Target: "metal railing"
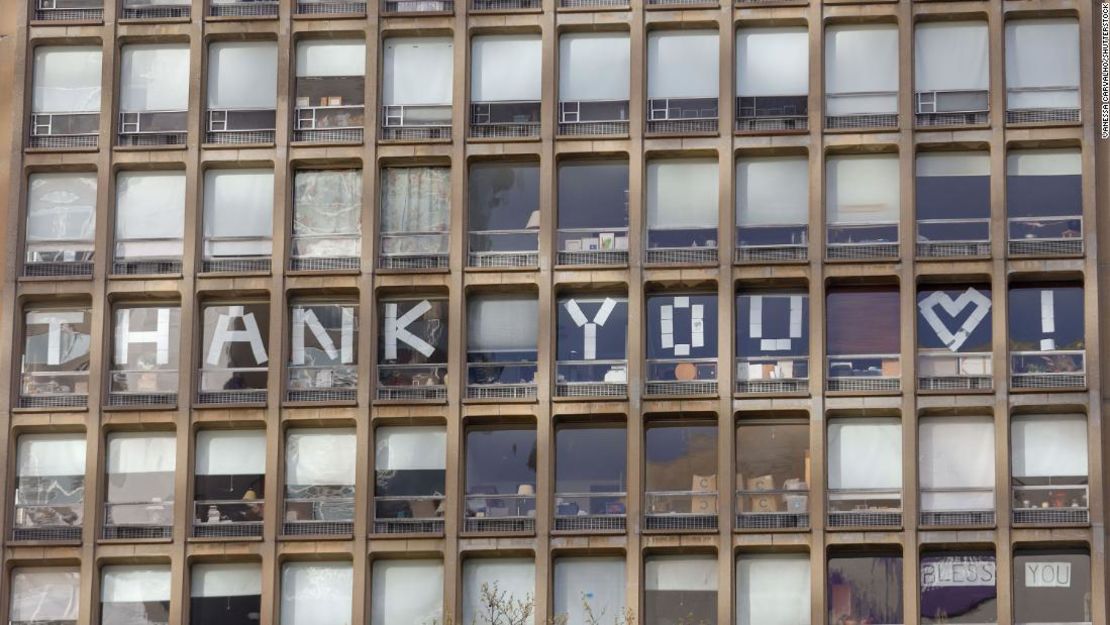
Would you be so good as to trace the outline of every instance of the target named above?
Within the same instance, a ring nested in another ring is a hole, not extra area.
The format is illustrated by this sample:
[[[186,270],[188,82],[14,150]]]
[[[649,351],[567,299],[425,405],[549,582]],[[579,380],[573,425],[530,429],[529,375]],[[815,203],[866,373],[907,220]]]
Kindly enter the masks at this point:
[[[454,0],[383,0],[382,5],[382,13],[388,14],[405,13],[452,13],[454,10]]]
[[[284,511],[282,531],[283,535],[347,535],[353,533],[353,521],[355,514],[355,497],[336,497],[308,498],[286,497],[284,504]]]
[[[521,138],[538,136],[540,131],[540,101],[505,101],[503,102],[475,102],[470,104],[470,136],[477,138]]]
[[[989,487],[935,488],[929,488],[921,487],[920,491],[922,509],[919,516],[920,525],[926,527],[991,527],[995,525],[994,494],[994,489]],[[934,510],[927,509],[924,499],[928,496],[955,496],[976,497],[988,505],[967,506],[959,508],[950,508]]]
[[[211,109],[207,111],[205,142],[217,144],[238,144],[271,143],[275,141],[276,109]],[[272,3],[276,8],[277,2]]]
[[[736,229],[736,262],[743,263],[782,262],[796,262],[808,260],[808,226],[804,224],[772,224],[749,225],[739,224]]]
[[[446,386],[447,364],[379,364],[377,365],[378,379],[376,387],[376,400],[414,401],[441,400],[446,399]]]
[[[828,489],[828,517],[827,522],[829,527],[898,527],[902,526],[901,493],[900,489]]]
[[[467,377],[466,398],[471,399],[531,399],[536,397],[537,390],[535,380],[537,365],[535,361],[520,361],[490,362],[467,362]]]
[[[918,354],[918,389],[925,391],[958,391],[989,390],[993,388],[992,356],[991,352],[966,352],[954,353],[947,350],[932,352],[923,352]]]
[[[966,89],[956,90],[915,92],[915,122],[918,127],[930,128],[986,125],[989,121],[989,91],[983,90]]]
[[[555,493],[554,530],[559,531],[585,532],[596,531],[624,531],[626,527],[626,492]]]
[[[373,523],[373,533],[380,534],[438,534],[444,531],[445,496],[439,494],[423,496],[374,496],[375,512]]]
[[[84,407],[87,403],[88,371],[68,371],[64,372],[44,371],[30,371],[22,374],[19,407]]]
[[[647,101],[648,115],[645,131],[650,134],[701,134],[717,132],[719,115],[716,98],[654,98]]]
[[[629,102],[625,100],[613,101],[559,101],[559,112],[558,135],[566,136],[628,135],[629,130]]]
[[[808,129],[808,96],[777,96],[757,97],[741,96],[736,98],[736,131],[757,133],[764,132],[779,132],[804,131]]]
[[[717,264],[719,256],[718,248],[714,246],[706,246],[702,247],[650,247],[645,250],[645,263],[663,265],[710,265]]]
[[[827,391],[856,391],[860,392],[889,391],[900,391],[902,371],[899,354],[848,354],[848,355],[827,356]]]
[[[305,0],[301,0],[295,3],[295,12],[299,15],[365,15],[367,12],[367,2],[349,1]]]
[[[766,489],[768,490],[736,490],[736,525],[738,529],[760,530],[783,529],[807,529],[809,525],[809,490]]]
[[[11,537],[12,541],[59,541],[80,540],[83,522],[84,502],[44,504],[21,503],[20,492],[17,488]]]
[[[361,103],[360,104],[298,107],[294,110],[294,123],[293,142],[363,142],[364,107]]]
[[[382,130],[381,139],[388,140],[419,141],[424,140],[445,140],[451,138],[452,107],[449,103],[444,105],[386,105],[382,107]]]
[[[192,525],[192,537],[257,537],[262,535],[262,529],[264,510],[264,499],[248,500],[199,500],[194,502],[194,515]]]
[[[717,380],[717,360],[713,358],[669,358],[665,359],[648,359],[645,364],[645,394],[651,396],[714,396],[718,393]]]
[[[177,399],[178,371],[174,369],[140,370],[133,369],[112,369],[109,373],[110,384],[107,405],[112,406],[136,406],[169,407],[176,405]]]
[[[447,232],[439,231],[408,231],[404,232],[383,232],[380,236],[380,248],[378,266],[382,269],[424,269],[447,268],[449,260],[449,236]]]
[[[1012,517],[1014,525],[1085,525],[1089,523],[1089,486],[1085,484],[1065,485],[1013,485],[1013,502]]]
[[[36,21],[100,21],[103,16],[103,5],[101,0],[38,0],[35,5],[35,9],[32,19]]]
[[[510,533],[535,531],[535,495],[527,494],[475,494],[465,496],[465,508],[464,531],[478,533]]]
[[[190,4],[172,3],[159,4],[155,3],[125,3],[122,9],[121,18],[127,20],[153,20],[186,19],[191,16],[191,8]]]
[[[20,395],[17,404],[18,408],[41,408],[82,409],[87,407],[87,395],[84,393],[70,393],[68,394],[60,393],[54,394]]]
[[[886,260],[897,259],[899,255],[899,229],[897,223],[838,223],[826,225],[827,244],[826,249],[826,257],[831,260]]]
[[[627,226],[608,228],[604,227],[592,228],[560,228],[557,232],[557,265],[618,265],[627,264],[629,243]]]
[[[275,0],[209,0],[209,15],[223,17],[277,17],[279,3]]]
[[[560,361],[556,363],[556,381],[555,394],[559,397],[581,397],[618,398],[627,396],[627,360],[590,360],[588,361]]]
[[[172,537],[173,511],[174,503],[170,501],[143,501],[141,502],[112,502],[104,504],[104,521],[102,537],[106,539],[160,539]]]
[[[120,146],[184,146],[187,136],[187,111],[140,111],[138,112],[120,112],[118,118],[119,122],[117,140]]]
[[[1087,383],[1085,368],[1085,350],[1010,351],[1010,385],[1012,389],[1085,388]]]
[[[92,249],[77,249],[91,244],[83,241],[65,240],[52,241],[40,239],[27,243],[28,248],[22,275],[40,277],[91,276],[94,258]]]
[[[940,258],[953,257],[986,257],[990,255],[990,218],[969,218],[965,219],[917,219],[917,232],[916,255],[924,257]],[[967,236],[953,236],[953,232],[965,232]]]
[[[493,268],[525,268],[538,266],[538,228],[530,229],[474,231],[469,232],[469,252],[468,265],[472,267]]]
[[[873,91],[871,92],[857,92],[827,93],[825,97],[825,126],[829,129],[869,129],[898,128],[898,112],[862,111],[839,114],[831,114],[826,111],[837,110],[842,108],[836,101],[869,100],[884,98],[890,100],[892,109],[896,109],[897,91]]]
[[[1018,217],[1008,218],[1008,253],[1012,256],[1081,256],[1084,252],[1083,229],[1083,218],[1079,214],[1072,216]]]
[[[808,356],[758,356],[756,357],[736,357],[736,393],[800,393],[808,391],[808,370],[809,360]]]
[[[355,401],[358,383],[358,366],[354,364],[332,364],[319,366],[301,365],[288,365],[288,376],[286,394],[286,401],[301,402]]]
[[[1013,108],[1007,107],[1006,116],[1007,124],[1079,123],[1081,118],[1079,106],[1080,98],[1078,86],[1048,86],[1044,87],[1007,88],[1007,95],[1008,103],[1015,95],[1031,93],[1038,93],[1073,94],[1076,103],[1076,107],[1055,107]]]
[[[96,112],[80,113],[30,113],[30,133],[28,139],[28,148],[65,149],[96,148],[98,144],[99,123],[100,113]]]
[[[713,491],[649,491],[644,493],[644,530],[694,531],[718,529],[718,506],[717,493]]]

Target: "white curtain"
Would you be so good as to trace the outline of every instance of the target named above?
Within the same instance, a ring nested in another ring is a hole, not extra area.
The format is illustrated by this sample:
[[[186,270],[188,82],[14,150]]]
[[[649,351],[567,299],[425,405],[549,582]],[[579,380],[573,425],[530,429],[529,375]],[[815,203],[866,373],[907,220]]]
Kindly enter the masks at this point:
[[[209,48],[207,95],[207,104],[210,109],[275,109],[277,94],[277,49],[275,41],[247,41],[243,42],[213,42]]]
[[[519,101],[532,102],[541,100],[541,65],[542,47],[540,35],[490,35],[474,37],[472,41],[471,80],[471,102],[498,102]]]
[[[266,440],[264,430],[202,430],[197,433],[196,442],[196,461],[195,474],[200,475],[259,475],[265,473]]]
[[[923,418],[919,425],[919,480],[921,489],[948,489],[975,488],[994,489],[994,430],[993,419],[989,417],[964,417],[960,418]],[[921,505],[925,511],[964,510],[985,510],[994,508],[993,491],[987,492],[921,493]]]
[[[280,625],[352,625],[353,572],[351,564],[346,562],[292,562],[284,565],[282,573],[281,612]]]
[[[518,602],[527,601],[535,596],[535,567],[533,559],[521,558],[498,558],[494,559],[468,559],[464,561],[462,571],[462,618],[460,623],[474,623],[481,609],[482,599],[481,590],[483,584],[488,584],[491,589],[496,583],[498,593],[506,593],[506,598]],[[534,615],[528,618],[526,625],[534,625]]]
[[[776,554],[756,555],[744,554],[738,558],[736,565],[737,604],[737,625],[809,625],[811,617],[810,574],[810,558],[804,554]]]
[[[628,33],[579,33],[565,34],[560,37],[559,92],[559,101],[598,101],[629,100],[630,84],[630,44]]]
[[[1053,414],[1049,415],[1015,415],[1011,422],[1012,474],[1017,477],[1088,476],[1087,421],[1083,414]]]
[[[717,558],[709,555],[669,556],[649,556],[644,563],[644,588],[648,591],[716,591],[718,586]]]
[[[446,435],[444,427],[404,426],[387,426],[376,429],[376,442],[375,469],[381,471],[406,470],[446,470]]]
[[[271,251],[272,224],[274,187],[272,170],[265,169],[206,170],[204,181],[204,235],[206,240],[213,237],[252,237],[263,240],[243,241],[215,241],[206,243],[208,256],[259,255],[268,255]]]
[[[915,29],[915,91],[989,90],[989,41],[987,23],[979,21],[962,22],[927,22],[918,24]]]
[[[83,435],[77,434],[25,434],[18,438],[17,476],[22,477],[51,476],[83,476],[85,472],[85,463],[86,441]]]
[[[261,569],[259,564],[249,563],[230,563],[226,564],[197,564],[192,566],[190,592],[191,597],[212,597],[257,596],[261,595]]]
[[[171,599],[171,576],[169,566],[155,565],[117,565],[103,567],[102,572],[101,600],[106,603],[139,602],[165,602]]]
[[[361,40],[311,40],[299,42],[296,49],[296,76],[301,77],[334,77],[365,76],[365,61],[366,57],[365,42]]]
[[[484,295],[471,297],[468,303],[467,323],[468,335],[467,351],[475,352],[524,351],[537,351],[538,337],[538,303],[536,297],[523,297],[508,295]]]
[[[188,109],[190,55],[188,44],[136,44],[123,46],[121,55],[120,112],[161,111],[184,111]]]
[[[417,37],[413,38],[389,38],[384,41],[383,60],[382,96],[384,105],[448,105],[452,104],[453,80],[453,41],[449,38]]]
[[[172,473],[175,468],[176,438],[173,433],[124,432],[108,435],[108,474],[147,473]]]
[[[646,192],[648,229],[689,228],[716,228],[718,223],[718,161],[713,158],[691,158],[685,159],[651,160],[647,166],[647,187]]]
[[[27,208],[26,239],[29,244],[42,240],[65,240],[77,242],[92,242],[94,235],[97,182],[95,173],[34,173],[29,178]]]
[[[826,115],[880,114],[897,112],[898,70],[898,29],[894,24],[830,26],[826,31],[825,58],[826,86]],[[888,95],[861,95],[880,92]],[[848,97],[831,97],[836,95],[852,96]]]
[[[555,615],[567,614],[568,623],[587,623],[584,602],[589,605],[592,614],[604,621],[617,621],[623,614],[627,603],[625,599],[626,565],[624,557],[562,557],[555,559],[553,581],[553,611]]]
[[[286,447],[286,484],[303,486],[312,485],[353,485],[355,481],[355,435],[352,429],[309,429],[293,430],[288,433]]]
[[[432,625],[443,620],[443,563],[439,560],[423,560],[374,560],[372,576],[371,625]]]
[[[1077,149],[1042,149],[1038,150],[1015,150],[1007,153],[1007,175],[1026,175],[1033,176],[1062,175],[1081,175],[1081,152]]]
[[[1057,19],[1011,20],[1006,22],[1005,34],[1007,103],[1008,109],[1061,108],[1078,108],[1080,79],[1079,38],[1078,22],[1072,18]],[[1059,90],[1036,91],[1046,87],[1063,89]],[[1013,92],[1026,89],[1031,91]]]
[[[719,37],[716,31],[654,31],[648,33],[648,98],[659,98],[717,98],[719,91]]]
[[[738,159],[736,165],[736,209],[737,225],[744,226],[807,224],[809,207],[809,164],[806,155],[796,156],[781,156]]]
[[[830,156],[827,162],[827,179],[826,200],[827,222],[832,225],[841,224],[881,224],[898,222],[900,210],[900,194],[899,157],[895,154],[878,154],[874,155],[852,155]]]
[[[56,567],[21,567],[12,571],[11,588],[11,605],[9,611],[9,621],[14,623],[18,622],[47,623],[57,621],[77,621],[80,602],[79,570],[75,569]]]
[[[101,48],[92,46],[42,46],[35,48],[32,85],[32,113],[75,113],[96,112],[100,111],[101,95]]]
[[[127,171],[118,173],[116,180],[116,216],[115,221],[117,257],[129,258],[149,256],[181,256],[183,250],[185,194],[186,178],[183,171],[152,171],[148,172]],[[172,239],[160,241],[139,241],[135,239]]]
[[[736,37],[736,74],[737,94],[742,97],[759,96],[799,96],[808,94],[809,80],[809,43],[808,30],[804,27],[783,27],[779,28],[755,28],[738,30]]]
[[[836,419],[828,425],[828,489],[883,489],[900,490],[902,485],[902,454],[901,423],[895,419],[878,418]]]
[[[974,152],[931,152],[919,153],[916,157],[916,176],[921,177],[978,176],[990,176],[990,160],[989,153],[985,151],[976,151]]]

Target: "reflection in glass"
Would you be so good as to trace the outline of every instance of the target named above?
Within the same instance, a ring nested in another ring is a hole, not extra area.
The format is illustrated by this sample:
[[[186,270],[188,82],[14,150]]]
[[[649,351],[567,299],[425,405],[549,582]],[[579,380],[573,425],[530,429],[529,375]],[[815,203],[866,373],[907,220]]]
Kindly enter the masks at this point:
[[[381,222],[379,228],[381,235],[381,267],[386,268],[430,268],[446,266],[449,249],[450,201],[450,167],[389,167],[381,170]]]
[[[434,399],[446,397],[445,384],[447,371],[448,299],[432,298],[394,299],[379,298],[378,365],[377,395],[379,399],[409,398],[414,399]]]
[[[608,160],[580,160],[561,162],[558,167],[557,250],[559,254],[559,264],[626,264],[629,245],[628,234],[629,213],[628,162]]]
[[[623,529],[626,501],[627,468],[626,431],[623,426],[603,425],[592,425],[558,427],[555,437],[555,503],[556,529]]]
[[[21,567],[12,570],[11,587],[11,601],[9,609],[9,625],[34,625],[47,623],[53,625],[76,625],[80,603],[80,574],[76,568],[50,567]]]
[[[808,424],[804,421],[741,420],[736,431],[737,500],[738,526],[743,527],[808,527],[809,495],[811,472]]]
[[[878,553],[871,555],[841,555],[831,556],[828,561],[828,623],[857,623],[898,624],[903,623],[903,579],[901,554]]]
[[[167,625],[170,619],[171,575],[169,565],[116,565],[102,567],[101,588],[100,625]]]
[[[471,257],[471,265],[486,266],[496,262],[498,255],[537,251],[540,224],[539,201],[539,163],[485,162],[470,165],[468,187],[469,243],[468,247]]]
[[[31,400],[50,402],[70,400],[83,401],[88,392],[89,351],[91,340],[88,308],[30,308],[25,311],[24,343],[21,365],[22,378],[20,392],[24,402]]]
[[[358,307],[354,304],[299,303],[292,305],[290,323],[291,338],[288,387],[291,400],[302,397],[307,400],[317,398],[354,399],[350,392],[357,387],[358,379],[357,352],[358,328]],[[315,394],[298,393],[298,391],[347,391],[347,393]]]
[[[335,428],[291,429],[286,436],[284,534],[347,534],[351,532],[355,509],[355,435],[353,429]]]
[[[992,552],[935,552],[922,555],[920,563],[921,623],[925,625],[997,623],[997,580],[995,556]]]
[[[18,438],[14,505],[13,538],[31,540],[37,538],[78,538],[84,514],[85,437],[80,434],[25,434]]]
[[[658,529],[711,529],[716,527],[718,486],[717,465],[717,428],[711,422],[663,422],[649,425],[645,431],[645,510],[648,517],[648,525]]]
[[[532,519],[535,515],[535,495],[537,456],[535,429],[504,429],[470,428],[466,434],[466,517],[483,519]]]
[[[439,530],[445,512],[444,501],[446,470],[446,433],[444,427],[386,426],[376,429],[375,478],[375,512],[376,528],[380,531],[388,531],[396,527]],[[439,523],[430,524],[427,528],[417,522],[438,519]],[[401,523],[380,523],[385,520]]]

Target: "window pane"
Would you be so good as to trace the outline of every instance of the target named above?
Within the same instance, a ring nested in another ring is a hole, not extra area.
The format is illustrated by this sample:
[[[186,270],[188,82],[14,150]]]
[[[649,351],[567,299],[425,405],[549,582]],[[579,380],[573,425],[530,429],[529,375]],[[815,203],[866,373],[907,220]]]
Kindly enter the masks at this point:
[[[17,454],[14,522],[16,538],[26,529],[31,537],[35,528],[70,527],[77,528],[82,525],[83,512],[86,440],[82,434],[26,434],[19,437]]]
[[[803,155],[750,158],[738,159],[736,166],[736,210],[737,224],[740,228],[741,244],[748,237],[759,237],[753,230],[766,227],[809,223],[809,158]],[[803,238],[789,241],[798,244],[805,243]]]
[[[277,47],[274,41],[241,41],[237,42],[217,42],[210,44],[207,86],[207,103],[209,109],[232,109],[245,110],[256,109],[271,110],[276,108],[277,88]]]
[[[987,90],[989,86],[989,54],[988,27],[986,22],[969,21],[955,22],[919,23],[915,28],[915,75],[915,92],[973,90]]]
[[[994,427],[992,417],[946,417],[942,418],[922,418],[919,425],[919,477],[922,509],[926,511],[977,511],[994,509]]]
[[[555,453],[556,457],[555,470],[556,516],[608,515],[624,515],[626,502],[622,496],[615,496],[626,492],[627,463],[626,432],[625,427],[615,426],[590,427],[586,426],[567,426],[556,429]]]
[[[866,417],[849,419],[839,418],[830,422],[828,428],[828,486],[830,490],[902,490],[902,454],[901,423],[895,419]]]
[[[645,625],[670,625],[674,623],[692,623],[717,625],[717,557],[708,555],[686,556],[649,556],[644,562],[644,593]]]
[[[263,500],[265,496],[265,479],[266,443],[265,432],[261,430],[201,430],[196,437],[196,460],[194,480],[194,523],[261,523],[263,519]]]
[[[379,385],[404,387],[423,386],[440,386],[445,383],[448,333],[448,300],[439,298],[379,300],[379,332],[378,345]]]
[[[468,379],[470,384],[512,384],[531,383],[535,382],[538,330],[538,317],[537,300],[533,297],[524,297],[509,295],[471,296],[467,304],[467,345]]]
[[[176,307],[122,307],[116,309],[114,318],[111,381],[110,393],[176,393],[178,386],[178,369],[180,341],[180,309]]]
[[[865,226],[898,222],[900,207],[900,171],[898,154],[880,154],[876,155],[842,155],[829,157],[826,164],[827,176],[826,207],[828,224],[842,226]],[[856,239],[870,235],[856,234]]]
[[[300,170],[296,172],[294,182],[292,256],[299,258],[321,258],[358,257],[361,252],[360,245],[362,197],[362,173],[359,169],[345,170]]]
[[[61,113],[96,112],[100,111],[101,91],[101,72],[102,52],[99,46],[40,46],[35,48],[32,87],[32,113]]]
[[[1010,288],[1008,312],[1009,318],[1010,348],[1012,352],[1024,352],[1026,371],[1055,371],[1082,370],[1082,359],[1064,358],[1065,354],[1046,353],[1040,356],[1035,352],[1054,352],[1084,349],[1084,294],[1082,286],[1057,284],[1050,287],[1031,286],[1015,286]]]
[[[17,625],[36,623],[51,623],[59,625],[69,625],[76,622],[79,612],[80,598],[79,571],[75,569],[56,567],[23,567],[12,570],[10,617],[10,624]]]
[[[22,377],[21,395],[29,396],[87,395],[88,390],[89,351],[91,340],[89,321],[89,310],[85,308],[32,309],[25,312],[24,344],[21,366]]]
[[[272,170],[252,169],[248,170],[210,170],[205,172],[204,189],[204,245],[206,258],[268,256],[271,252],[274,183]]]
[[[398,255],[445,255],[449,253],[450,200],[450,167],[398,167],[382,169],[381,222],[382,254],[387,256]]]
[[[466,432],[466,494],[534,494],[536,475],[536,435],[534,429],[484,429],[472,428]],[[496,516],[493,511],[487,510],[487,516]]]
[[[117,259],[156,258],[180,258],[183,251],[184,215],[186,178],[183,171],[168,172],[120,172],[116,179],[116,216],[115,255]]]
[[[562,615],[568,623],[589,623],[602,621],[618,623],[627,622],[621,619],[626,613],[625,590],[625,560],[621,557],[565,557],[555,559],[553,581],[553,612],[558,619]]]
[[[201,376],[200,387],[202,391],[235,390],[263,390],[267,388],[268,356],[266,350],[269,329],[268,304],[255,303],[236,305],[210,305],[203,308],[203,332]]]
[[[903,623],[903,609],[902,588],[903,580],[901,555],[886,554],[869,556],[830,556],[828,563],[828,594],[827,599],[829,607],[828,623],[861,622],[894,624]]]
[[[647,166],[646,195],[648,235],[648,247],[678,248],[695,247],[717,247],[718,199],[718,164],[716,159],[671,159],[650,161]]]
[[[804,554],[744,555],[737,558],[736,569],[737,625],[809,625],[811,621],[810,572],[810,558]]]
[[[415,37],[411,38],[386,38],[383,45],[382,80],[382,99],[385,106],[412,105],[438,106],[443,105],[450,106],[452,102],[453,60],[453,41],[449,38]]]
[[[305,304],[296,304],[291,308],[290,329],[290,355],[288,389],[295,390],[355,389],[358,383],[357,351],[358,329],[358,307],[354,304]]]
[[[1011,422],[1012,474],[1016,484],[1054,483],[1046,480],[1058,479],[1062,483],[1086,483],[1088,468],[1087,420],[1083,414],[1054,414],[1050,415],[1015,415]]]
[[[404,519],[443,518],[442,503],[445,491],[446,459],[446,433],[444,427],[402,426],[387,426],[376,429],[375,480],[375,518]]]
[[[630,88],[630,48],[628,33],[599,32],[595,33],[574,33],[562,35],[559,40],[559,102],[584,101],[628,101]]]
[[[504,599],[496,603],[502,608],[496,611],[500,622],[504,619],[503,610],[528,608],[531,613],[526,620],[520,621],[521,625],[534,625],[535,567],[533,559],[519,558],[492,558],[490,559],[468,559],[463,562],[462,573],[462,616],[461,623],[479,623],[479,614],[486,613],[490,595],[499,596],[504,592]]]
[[[354,430],[345,428],[291,429],[286,437],[285,478],[285,500],[284,521],[287,533],[320,533],[326,531],[337,533],[351,533],[350,525],[355,515],[355,480],[356,446]]]
[[[746,492],[739,496],[738,509],[741,513],[785,512],[792,514],[804,514],[808,512],[808,494],[811,478],[811,466],[809,446],[809,425],[802,422],[764,422],[748,423],[741,421],[736,433],[737,489]],[[780,493],[763,493],[759,491],[783,491]]]
[[[373,562],[371,612],[371,625],[418,625],[442,622],[443,604],[443,563],[439,560],[377,560]]]
[[[954,353],[991,352],[992,338],[992,293],[988,286],[979,285],[974,287],[947,289],[920,289],[917,294],[917,325],[918,347],[922,352]],[[976,371],[964,371],[968,367],[989,367],[989,363],[952,360],[951,364],[960,364],[963,368],[949,372],[932,372],[927,375],[956,375],[971,374]],[[976,370],[980,373],[985,370],[989,374],[989,368]]]
[[[119,108],[121,112],[157,112],[184,111],[188,109],[189,71],[189,48],[187,44],[132,45],[125,45],[121,50],[120,85],[120,99]]]
[[[57,262],[92,261],[95,226],[97,182],[95,173],[40,173],[30,175],[28,182],[26,237],[26,262]]]
[[[916,219],[918,223],[917,236],[919,242],[938,241],[989,241],[990,197],[990,161],[988,152],[918,153],[916,161],[915,196]]]
[[[1005,67],[1008,109],[1079,108],[1080,61],[1079,56],[1079,31],[1077,19],[1072,18],[1057,19],[1011,20],[1006,22],[1004,48],[1006,52]]]
[[[888,354],[897,356],[900,349],[900,318],[899,293],[896,288],[873,287],[869,288],[831,289],[826,296],[826,312],[827,352],[832,356],[871,354]]]
[[[280,625],[315,625],[319,623],[327,623],[331,625],[352,625],[353,571],[349,562],[291,562],[285,564],[282,570],[281,614]]]
[[[897,112],[898,68],[898,27],[892,24],[873,24],[869,25],[840,25],[827,27],[825,45],[826,115],[878,114]]]
[[[563,230],[592,230],[607,229],[625,233],[628,227],[629,177],[627,161],[582,160],[562,162],[558,168],[558,229]],[[573,251],[568,245],[571,241],[579,240],[580,250],[587,250],[592,241],[583,241],[582,236],[590,233],[568,233],[566,240],[561,237],[560,250]],[[627,249],[627,235],[622,244],[615,239],[612,243],[614,249]],[[597,249],[604,249],[599,240]]]
[[[648,98],[717,98],[719,91],[719,37],[716,31],[695,30],[691,31],[653,31],[648,33]]]
[[[645,432],[645,490],[649,492],[667,492],[674,491],[685,493],[705,492],[714,495],[709,498],[711,505],[710,513],[716,514],[715,497],[717,490],[717,427],[711,424],[661,424],[648,427]],[[670,497],[658,498],[658,503],[666,509],[650,509],[651,513],[680,512],[703,512],[691,508],[691,497],[687,495],[682,497]]]
[[[541,62],[542,48],[539,35],[478,35],[473,38],[471,48],[471,102],[506,102],[519,101],[528,102],[539,101],[541,96]]]
[[[537,163],[516,163],[491,162],[471,164],[469,172],[468,201],[470,241],[470,252],[532,251],[538,249],[538,232],[540,224],[539,205],[539,168]]]
[[[257,620],[261,605],[261,569],[259,564],[251,563],[229,564],[197,564],[192,566],[190,592],[190,622],[196,625],[216,625],[247,622]]]
[[[717,358],[717,295],[670,295],[658,294],[647,296],[647,353],[649,358]]]
[[[934,625],[963,623],[974,624],[997,622],[996,585],[997,578],[995,556],[990,552],[940,552],[933,554],[926,553],[922,556],[920,565],[921,621],[924,625]]]
[[[1092,608],[1090,558],[1087,550],[1071,550],[1019,549],[1014,556],[1013,578],[1014,582],[1014,623],[1088,623],[1092,621]]]
[[[736,37],[736,72],[737,96],[744,97],[803,96],[808,93],[809,81],[809,42],[807,29],[798,27],[779,28],[745,28],[738,31]]]
[[[1059,149],[1055,150],[1014,150],[1007,155],[1006,198],[1007,216],[1011,219],[1057,216],[1081,217],[1082,213],[1082,196],[1081,157],[1079,149]],[[1078,220],[1040,222],[1032,219],[1023,223],[1020,231],[1014,231],[1015,226],[1011,224],[1011,238],[1073,238],[1079,236],[1081,225]]]
[[[302,132],[325,131],[338,128],[357,128],[363,126],[365,119],[363,104],[365,100],[365,42],[361,40],[307,40],[298,43],[296,53],[296,74],[294,87],[296,112],[296,129]]]
[[[627,381],[626,363],[628,322],[628,304],[624,298],[563,298],[557,302],[557,377],[559,382],[614,382],[623,383]]]
[[[101,592],[101,607],[100,624],[105,625],[161,625],[170,621],[171,575],[169,566],[153,565],[117,565],[102,567]]]
[[[176,436],[172,433],[123,432],[109,435],[107,455],[106,524],[111,525],[167,526],[172,524],[173,502],[175,498],[174,475],[176,460]]]
[[[806,356],[809,352],[809,318],[808,295],[804,293],[763,293],[738,295],[736,305],[737,322],[736,327],[737,354],[742,357]],[[772,377],[795,377],[780,371],[783,375],[775,376],[774,369],[765,373],[763,368],[777,366],[772,364],[761,365],[757,375],[748,375],[749,380]]]

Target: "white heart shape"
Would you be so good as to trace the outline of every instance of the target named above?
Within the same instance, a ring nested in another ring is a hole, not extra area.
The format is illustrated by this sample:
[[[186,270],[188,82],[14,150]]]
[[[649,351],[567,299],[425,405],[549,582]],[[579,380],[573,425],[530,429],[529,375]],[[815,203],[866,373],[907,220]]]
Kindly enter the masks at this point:
[[[935,291],[918,303],[920,313],[944,345],[952,352],[957,352],[986,316],[992,305],[991,300],[973,287],[969,288],[954,300],[944,291]],[[939,306],[952,317],[957,317],[969,304],[977,307],[954,333],[950,331],[937,314],[935,308]]]

